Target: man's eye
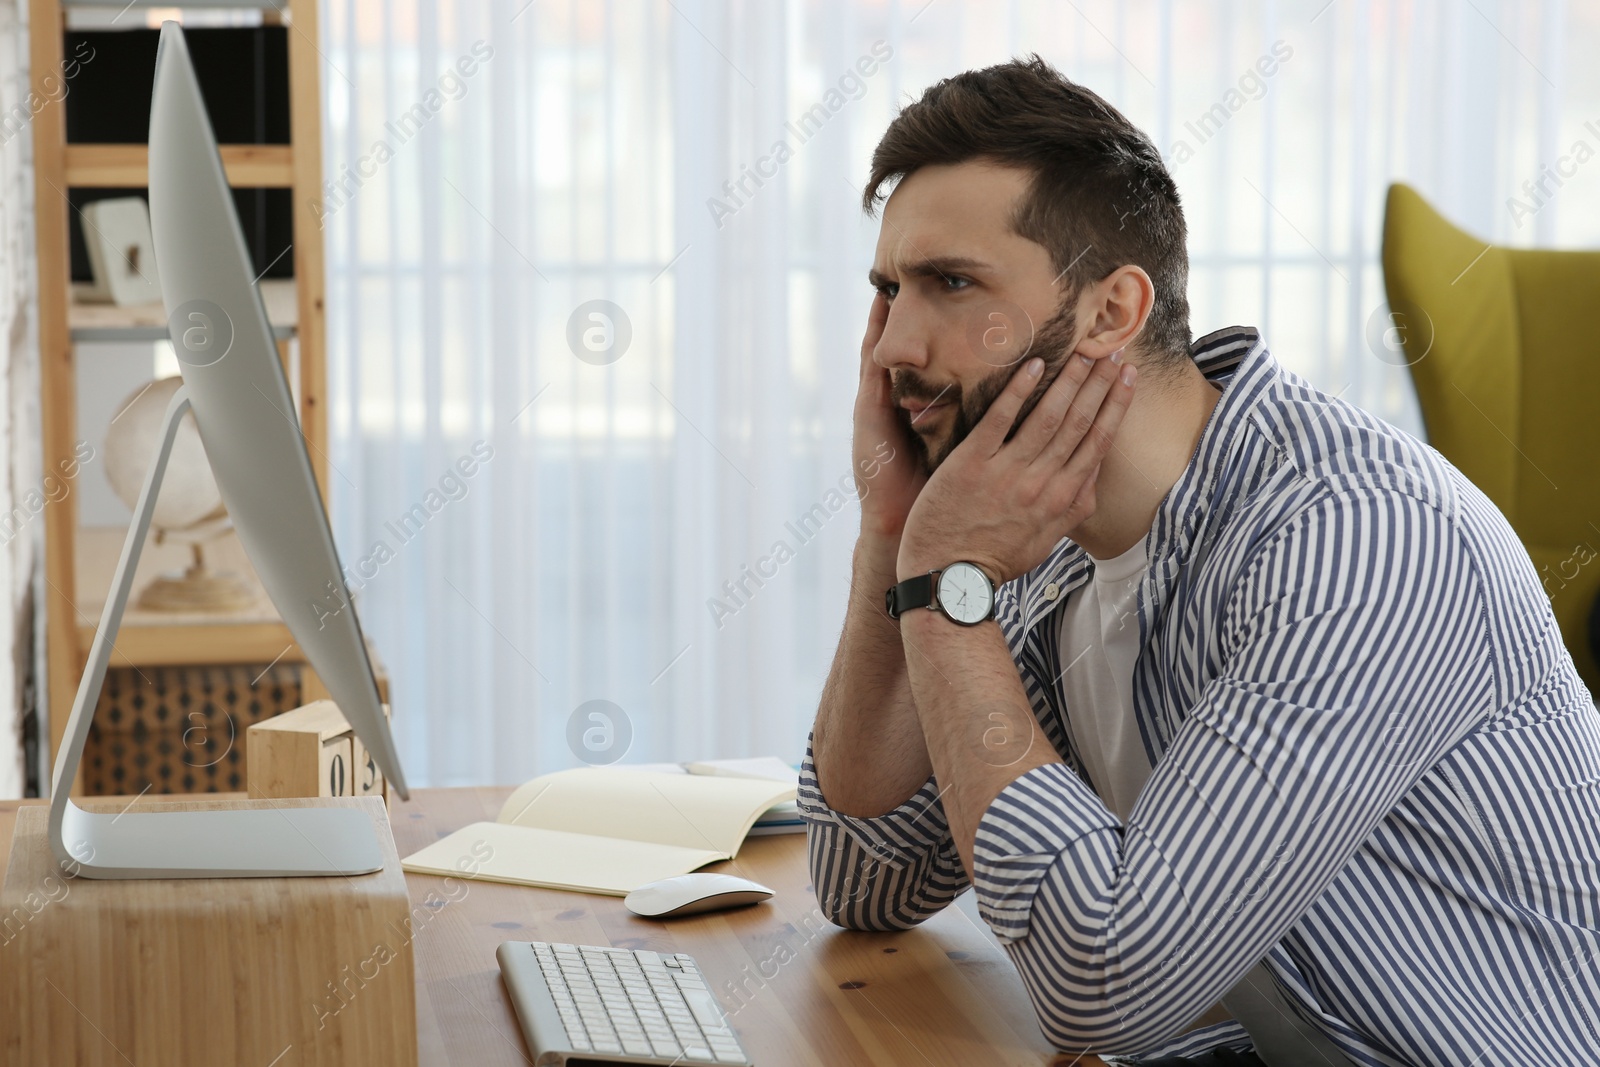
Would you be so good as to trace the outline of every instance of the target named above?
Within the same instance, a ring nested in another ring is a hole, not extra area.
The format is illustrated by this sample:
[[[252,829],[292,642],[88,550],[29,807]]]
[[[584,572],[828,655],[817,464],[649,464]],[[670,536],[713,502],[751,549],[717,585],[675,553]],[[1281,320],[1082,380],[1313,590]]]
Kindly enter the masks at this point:
[[[886,300],[892,301],[898,293],[899,287],[899,283],[886,283],[877,287],[877,292],[885,297]]]
[[[943,281],[947,291],[953,292],[960,291],[968,287],[972,284],[970,280],[957,276],[943,276]]]

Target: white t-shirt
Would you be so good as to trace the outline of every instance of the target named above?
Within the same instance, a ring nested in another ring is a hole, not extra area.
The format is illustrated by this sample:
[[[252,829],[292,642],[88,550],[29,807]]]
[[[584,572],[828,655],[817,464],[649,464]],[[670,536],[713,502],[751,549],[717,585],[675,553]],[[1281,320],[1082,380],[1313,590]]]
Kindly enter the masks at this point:
[[[1061,661],[1067,665],[1062,679],[1072,734],[1099,797],[1124,822],[1152,771],[1140,735],[1132,704],[1132,677],[1140,646],[1137,592],[1149,565],[1143,537],[1131,548],[1111,560],[1095,560],[1091,578],[1069,594],[1060,631]]]

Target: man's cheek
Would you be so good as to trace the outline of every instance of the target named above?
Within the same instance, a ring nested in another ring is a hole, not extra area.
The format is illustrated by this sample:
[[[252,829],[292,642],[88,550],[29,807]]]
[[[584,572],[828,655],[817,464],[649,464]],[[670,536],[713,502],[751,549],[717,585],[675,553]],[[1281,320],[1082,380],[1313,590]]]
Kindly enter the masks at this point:
[[[982,420],[991,405],[1004,391],[1016,371],[1017,367],[1007,366],[993,371],[966,392],[962,413],[968,430]]]

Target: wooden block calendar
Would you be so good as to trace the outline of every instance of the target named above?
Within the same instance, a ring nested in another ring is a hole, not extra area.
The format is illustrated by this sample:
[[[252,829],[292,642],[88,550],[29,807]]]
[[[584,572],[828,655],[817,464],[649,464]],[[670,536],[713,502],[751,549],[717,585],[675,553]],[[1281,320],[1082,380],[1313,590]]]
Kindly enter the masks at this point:
[[[387,781],[333,701],[319,700],[251,726],[247,732],[248,791],[252,798],[376,796],[388,801]],[[384,714],[389,717],[389,705],[384,704]]]

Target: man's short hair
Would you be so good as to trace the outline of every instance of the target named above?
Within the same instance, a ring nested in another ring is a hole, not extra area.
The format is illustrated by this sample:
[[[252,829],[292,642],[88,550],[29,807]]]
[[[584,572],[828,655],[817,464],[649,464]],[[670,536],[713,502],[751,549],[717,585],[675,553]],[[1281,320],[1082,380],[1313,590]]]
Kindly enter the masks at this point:
[[[1110,104],[1034,55],[938,81],[895,117],[875,150],[862,205],[870,216],[888,195],[884,187],[922,167],[985,160],[1029,170],[1032,184],[1013,220],[1014,231],[1048,249],[1056,270],[1065,272],[1069,297],[1127,263],[1141,267],[1155,283],[1154,304],[1139,344],[1161,365],[1175,365],[1187,359],[1191,336],[1186,291],[1188,266],[1185,222],[1176,186],[1152,142]]]

